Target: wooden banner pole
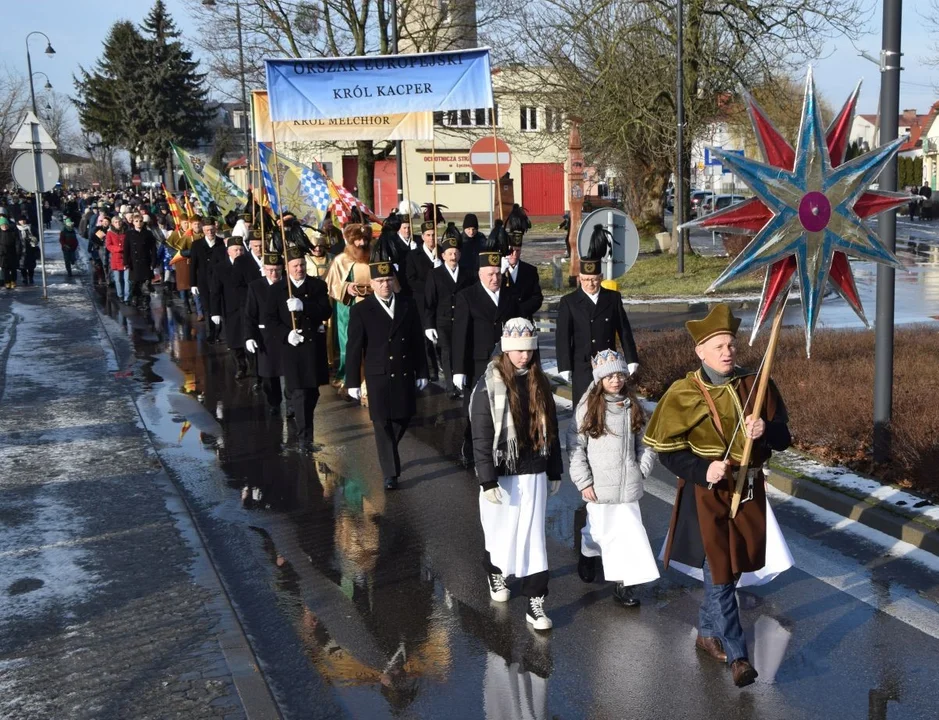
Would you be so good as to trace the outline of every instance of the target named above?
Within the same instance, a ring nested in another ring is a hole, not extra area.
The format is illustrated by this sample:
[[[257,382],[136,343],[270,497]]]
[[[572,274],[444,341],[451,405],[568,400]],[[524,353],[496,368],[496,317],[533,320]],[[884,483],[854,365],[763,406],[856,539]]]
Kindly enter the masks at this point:
[[[758,380],[757,390],[751,414],[757,417],[761,415],[778,345],[786,303],[784,298],[779,304],[773,324],[761,371]],[[752,438],[747,436],[732,498],[730,517],[734,519],[739,508],[746,479],[754,442]],[[745,417],[740,420],[745,423]],[[788,289],[784,292],[788,293]]]
[[[499,155],[497,146],[496,117],[497,105],[493,103],[491,122],[493,141],[493,150],[495,157],[495,161],[497,178],[495,182],[494,192],[498,193],[498,202],[500,219],[504,222],[504,209],[501,194],[501,175],[499,163]]]

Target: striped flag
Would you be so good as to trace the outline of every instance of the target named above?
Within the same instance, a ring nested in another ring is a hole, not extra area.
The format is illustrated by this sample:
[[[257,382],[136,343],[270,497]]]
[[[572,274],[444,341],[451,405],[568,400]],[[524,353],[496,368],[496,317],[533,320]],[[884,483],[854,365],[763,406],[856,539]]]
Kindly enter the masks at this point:
[[[327,179],[329,184],[330,194],[332,199],[331,208],[339,224],[344,225],[351,221],[351,209],[356,206],[365,217],[381,224],[381,221],[371,209],[357,198],[347,189],[343,185],[338,185],[330,179]]]
[[[179,229],[181,219],[179,206],[174,196],[168,192],[164,184],[161,183],[165,198],[176,228]]]
[[[331,196],[327,179],[320,173],[303,164],[279,154],[277,158],[277,166],[282,196],[278,196],[274,175],[273,152],[265,143],[259,143],[259,157],[265,193],[269,200],[272,211],[276,214],[291,212],[305,225],[319,226],[330,204]]]

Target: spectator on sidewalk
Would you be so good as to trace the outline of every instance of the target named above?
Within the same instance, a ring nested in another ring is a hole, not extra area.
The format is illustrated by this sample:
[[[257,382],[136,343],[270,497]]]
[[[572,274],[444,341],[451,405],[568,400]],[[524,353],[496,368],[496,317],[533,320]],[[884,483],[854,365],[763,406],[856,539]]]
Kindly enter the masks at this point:
[[[130,269],[125,265],[126,239],[126,229],[120,215],[115,215],[111,220],[110,228],[107,232],[105,246],[109,254],[110,268],[117,296],[119,300],[126,304],[130,302],[131,292]]]
[[[78,248],[78,236],[72,220],[67,218],[64,222],[64,226],[60,233],[59,240],[63,255],[63,259],[66,267],[67,276],[72,278],[72,266],[75,262],[76,258],[76,252]]]
[[[18,222],[17,229],[21,237],[21,243],[20,268],[23,284],[28,286],[34,284],[34,274],[36,266],[40,257],[39,240],[33,232],[25,218],[21,217]]]
[[[22,242],[20,234],[11,224],[9,218],[4,215],[0,215],[0,268],[3,274],[3,281],[5,289],[16,289],[16,274],[19,263]]]

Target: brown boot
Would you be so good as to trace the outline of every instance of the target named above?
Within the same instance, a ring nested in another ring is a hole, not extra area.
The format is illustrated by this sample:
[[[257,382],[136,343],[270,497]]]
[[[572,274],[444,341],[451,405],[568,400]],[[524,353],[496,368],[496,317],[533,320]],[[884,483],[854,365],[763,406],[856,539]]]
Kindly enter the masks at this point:
[[[696,648],[722,663],[727,663],[727,657],[723,649],[721,641],[715,637],[706,637],[698,635],[695,641]]]
[[[741,688],[752,684],[758,676],[757,672],[747,659],[737,659],[731,665],[734,684]]]

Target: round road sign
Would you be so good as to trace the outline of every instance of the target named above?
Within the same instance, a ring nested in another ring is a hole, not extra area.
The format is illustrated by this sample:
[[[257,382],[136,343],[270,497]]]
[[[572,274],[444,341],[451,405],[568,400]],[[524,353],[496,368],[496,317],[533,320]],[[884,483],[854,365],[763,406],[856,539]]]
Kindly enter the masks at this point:
[[[470,164],[473,171],[477,176],[485,180],[497,181],[509,170],[512,157],[511,152],[507,144],[500,139],[488,136],[475,141],[470,150]]]
[[[21,152],[13,162],[12,173],[15,181],[25,190],[33,193],[37,191],[33,156],[31,152]],[[44,153],[39,154],[41,169],[41,180],[43,191],[51,190],[59,180],[59,166],[51,156]]]
[[[622,211],[614,208],[600,208],[587,215],[583,220],[577,238],[578,251],[582,257],[587,256],[591,236],[597,224],[601,225],[611,233],[613,238],[612,249],[612,264],[611,273],[607,271],[608,263],[603,263],[604,279],[617,279],[630,269],[637,259],[639,251],[639,234],[631,218]]]

